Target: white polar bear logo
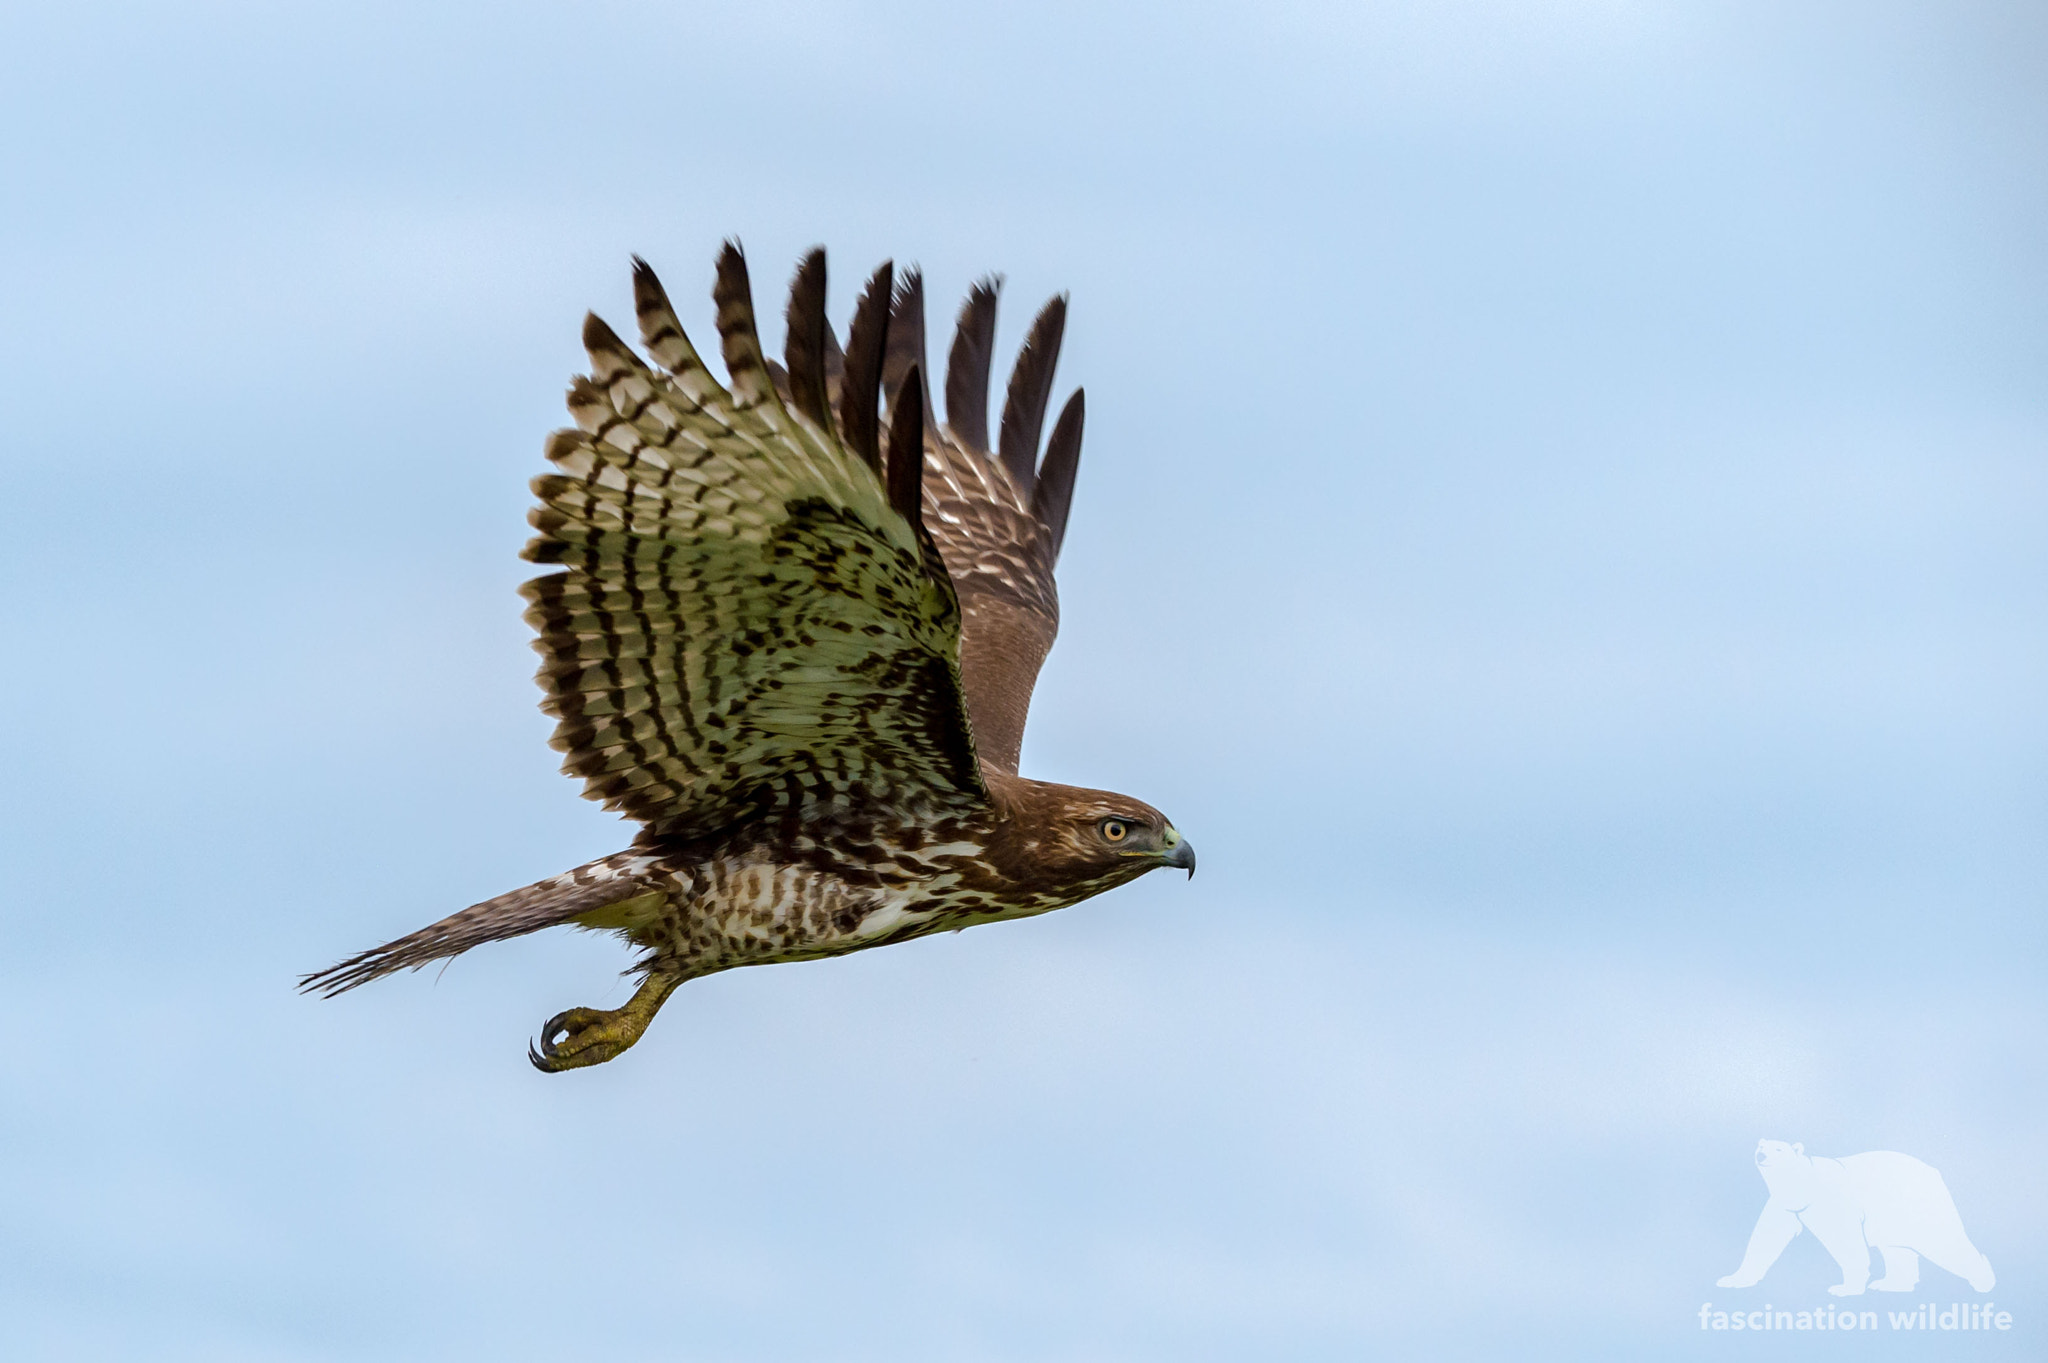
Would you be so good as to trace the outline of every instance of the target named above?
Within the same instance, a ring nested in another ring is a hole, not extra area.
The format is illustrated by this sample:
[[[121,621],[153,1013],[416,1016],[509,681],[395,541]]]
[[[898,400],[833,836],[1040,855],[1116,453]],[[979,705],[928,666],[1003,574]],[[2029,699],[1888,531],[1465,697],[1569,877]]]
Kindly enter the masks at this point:
[[[1802,1145],[1762,1139],[1754,1157],[1770,1193],[1737,1272],[1718,1280],[1718,1287],[1738,1288],[1756,1285],[1802,1228],[1810,1229],[1840,1266],[1844,1282],[1828,1289],[1834,1295],[1861,1295],[1868,1287],[1883,1291],[1910,1291],[1918,1284],[1920,1256],[1967,1280],[1978,1293],[1990,1291],[1995,1281],[1990,1263],[1968,1239],[1951,1196],[1938,1171],[1911,1156],[1885,1150],[1837,1158],[1806,1157]],[[1869,1282],[1871,1247],[1882,1251],[1886,1272],[1876,1283]]]

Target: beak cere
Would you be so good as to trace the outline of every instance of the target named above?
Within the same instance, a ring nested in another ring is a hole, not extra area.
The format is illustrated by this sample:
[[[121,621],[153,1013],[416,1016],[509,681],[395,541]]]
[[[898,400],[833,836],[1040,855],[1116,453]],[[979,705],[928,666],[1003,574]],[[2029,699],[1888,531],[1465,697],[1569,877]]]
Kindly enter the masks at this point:
[[[1165,864],[1172,867],[1186,870],[1191,880],[1196,866],[1196,856],[1191,844],[1182,838],[1166,860]]]

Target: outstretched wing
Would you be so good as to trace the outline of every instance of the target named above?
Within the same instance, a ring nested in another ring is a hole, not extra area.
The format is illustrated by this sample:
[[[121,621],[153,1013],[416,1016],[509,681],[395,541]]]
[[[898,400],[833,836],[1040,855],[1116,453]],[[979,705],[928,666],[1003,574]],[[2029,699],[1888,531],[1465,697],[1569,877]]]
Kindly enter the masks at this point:
[[[547,711],[559,719],[552,741],[591,797],[646,823],[656,835],[697,836],[761,814],[850,800],[943,805],[984,801],[958,668],[959,604],[921,519],[922,377],[908,372],[902,389],[919,393],[890,424],[886,472],[877,403],[889,322],[891,267],[884,265],[871,280],[843,357],[824,322],[824,255],[815,251],[800,267],[791,296],[786,404],[759,346],[743,255],[729,243],[719,260],[714,296],[730,389],[714,380],[684,334],[653,271],[635,260],[635,295],[643,342],[661,368],[648,367],[594,315],[584,329],[593,372],[568,394],[578,428],[556,433],[546,451],[560,472],[536,479],[535,536],[524,556],[566,568],[526,584]]]
[[[960,310],[946,377],[947,429],[928,426],[923,487],[924,521],[945,561],[962,611],[961,670],[980,758],[994,768],[1015,775],[1034,682],[1058,632],[1058,603],[1054,569],[1067,522],[1083,431],[1085,399],[1078,388],[1060,413],[1040,463],[1039,440],[1063,333],[1067,299],[1056,296],[1039,312],[1011,374],[996,450],[989,449],[987,411],[998,282],[991,278],[976,284]],[[923,371],[922,286],[913,272],[897,290],[891,333],[891,375]],[[891,407],[904,407],[903,394],[891,389]]]

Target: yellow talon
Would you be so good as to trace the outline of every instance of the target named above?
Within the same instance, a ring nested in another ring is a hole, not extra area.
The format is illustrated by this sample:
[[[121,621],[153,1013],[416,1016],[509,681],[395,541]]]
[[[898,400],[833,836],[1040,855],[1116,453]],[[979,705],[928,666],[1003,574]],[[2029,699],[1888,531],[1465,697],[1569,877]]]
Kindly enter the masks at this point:
[[[529,1060],[538,1070],[551,1073],[600,1064],[613,1059],[635,1045],[669,995],[682,983],[684,977],[652,971],[628,1003],[617,1010],[571,1009],[552,1017],[544,1026],[538,1048],[529,1047]]]

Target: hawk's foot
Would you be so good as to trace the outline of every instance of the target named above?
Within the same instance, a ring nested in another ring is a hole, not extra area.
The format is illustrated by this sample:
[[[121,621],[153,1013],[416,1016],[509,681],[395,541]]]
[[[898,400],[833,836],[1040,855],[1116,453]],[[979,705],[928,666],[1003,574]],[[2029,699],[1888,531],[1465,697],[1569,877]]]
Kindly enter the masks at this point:
[[[614,1059],[636,1043],[669,995],[682,981],[681,977],[656,972],[650,974],[627,1004],[617,1010],[571,1009],[552,1017],[544,1026],[537,1050],[530,1046],[529,1059],[537,1069],[551,1073],[600,1064]]]

